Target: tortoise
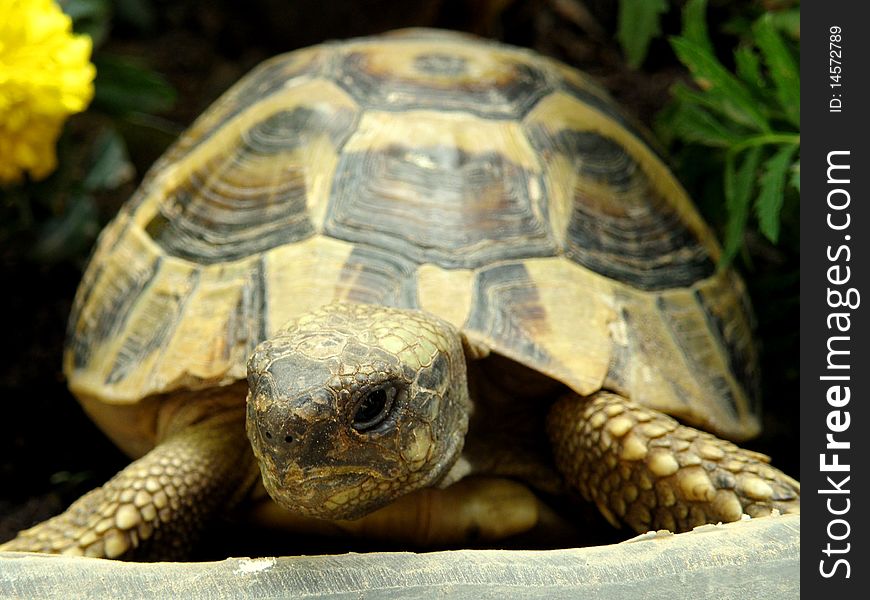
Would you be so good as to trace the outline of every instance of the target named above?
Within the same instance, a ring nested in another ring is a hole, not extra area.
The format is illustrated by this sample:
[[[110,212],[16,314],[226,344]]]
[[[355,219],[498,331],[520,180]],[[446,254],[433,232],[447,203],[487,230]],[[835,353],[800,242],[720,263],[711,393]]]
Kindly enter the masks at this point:
[[[1,549],[78,553],[105,557],[177,556],[211,518],[257,496],[261,484],[288,519],[358,520],[430,489],[451,490],[481,473],[528,488],[592,501],[613,525],[682,531],[701,524],[799,510],[799,482],[769,465],[768,458],[733,444],[759,433],[759,377],[750,308],[742,279],[731,269],[717,268],[721,250],[648,134],[583,73],[533,52],[453,32],[407,30],[297,50],[264,62],[216,101],[154,165],[139,188],[101,235],[74,301],[63,360],[70,388],[90,416],[134,461],[110,481],[79,499],[64,513],[21,533]],[[476,516],[474,527],[516,531],[508,506]],[[457,494],[438,518],[449,521],[466,498]],[[465,487],[472,501],[489,487]]]

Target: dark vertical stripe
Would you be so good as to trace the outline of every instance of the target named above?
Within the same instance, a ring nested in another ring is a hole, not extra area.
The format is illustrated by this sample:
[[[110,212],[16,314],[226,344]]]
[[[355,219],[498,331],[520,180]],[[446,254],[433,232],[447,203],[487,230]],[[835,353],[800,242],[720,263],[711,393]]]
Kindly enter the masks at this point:
[[[265,256],[261,255],[256,259],[252,285],[252,304],[257,315],[257,333],[255,345],[261,341],[266,339],[270,331],[269,326],[269,315],[268,296],[265,261]]]
[[[720,297],[708,299],[699,289],[694,292],[695,301],[705,318],[711,333],[725,351],[726,358],[730,369],[745,392],[750,403],[750,411],[755,415],[761,415],[760,373],[750,323],[743,309],[744,298],[733,297],[734,291],[717,286],[714,291]],[[729,310],[723,313],[713,310],[716,304],[721,306],[727,303]]]
[[[357,246],[351,253],[341,272],[337,284],[336,297],[353,302],[409,308],[417,305],[416,292],[413,282],[416,264],[397,254],[385,252],[379,249]]]
[[[680,351],[692,375],[703,392],[709,390],[713,394],[707,399],[699,399],[703,401],[716,401],[726,407],[731,415],[739,421],[743,413],[732,388],[724,373],[710,370],[701,358],[706,354],[718,354],[721,346],[713,341],[716,339],[704,322],[701,328],[697,318],[703,315],[699,312],[670,302],[660,295],[656,300],[657,309],[661,312],[662,320],[675,344]]]
[[[83,322],[79,313],[75,324],[71,324],[73,345],[74,367],[78,369],[85,367],[90,360],[92,350],[106,340],[117,335],[127,324],[131,309],[145,289],[150,286],[160,269],[162,258],[157,256],[153,261],[149,262],[145,268],[137,271],[132,268],[125,270],[118,269],[113,273],[109,273],[102,267],[98,269],[92,284],[94,286],[105,277],[112,276],[112,290],[108,290],[103,285],[101,297],[90,299],[89,304],[97,304],[92,313],[92,318]]]
[[[130,372],[140,366],[143,361],[152,354],[165,352],[164,342],[169,338],[183,316],[186,304],[197,288],[201,275],[200,270],[192,271],[189,277],[189,288],[184,295],[168,295],[152,293],[145,298],[148,302],[139,316],[140,322],[128,324],[125,330],[126,336],[115,357],[114,362],[105,382],[109,385],[116,384],[128,376]],[[158,359],[156,364],[163,362]]]
[[[480,270],[474,281],[472,307],[467,322],[467,328],[496,340],[505,347],[514,349],[519,356],[527,357],[526,364],[553,364],[553,359],[529,336],[538,329],[547,326],[547,315],[540,301],[536,287],[523,263],[515,262],[491,266]]]

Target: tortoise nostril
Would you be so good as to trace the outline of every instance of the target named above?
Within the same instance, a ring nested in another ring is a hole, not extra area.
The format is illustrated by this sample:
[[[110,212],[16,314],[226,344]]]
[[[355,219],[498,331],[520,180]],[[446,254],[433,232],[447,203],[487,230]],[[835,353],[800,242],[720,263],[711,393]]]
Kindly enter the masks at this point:
[[[284,442],[288,443],[288,444],[293,442],[294,441],[294,437],[293,436],[288,434],[288,435],[284,436]],[[266,430],[268,431],[264,431],[264,435],[266,439],[272,440],[273,439],[273,435],[270,431]]]

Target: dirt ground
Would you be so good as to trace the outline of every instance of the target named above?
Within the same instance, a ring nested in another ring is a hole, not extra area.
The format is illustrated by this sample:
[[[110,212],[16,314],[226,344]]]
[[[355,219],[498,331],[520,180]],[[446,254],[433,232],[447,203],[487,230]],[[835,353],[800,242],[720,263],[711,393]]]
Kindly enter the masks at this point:
[[[616,2],[557,0],[446,0],[433,2],[328,0],[312,1],[249,0],[245,3],[156,0],[158,23],[148,35],[118,25],[107,44],[116,53],[138,56],[167,77],[180,93],[175,107],[163,117],[170,123],[185,127],[226,88],[259,61],[271,55],[328,39],[367,34],[404,26],[440,26],[475,32],[556,56],[594,75],[646,124],[667,100],[667,89],[682,74],[663,41],[654,42],[650,59],[641,72],[626,68],[612,39]],[[4,413],[0,428],[0,542],[12,537],[17,531],[58,512],[84,492],[102,483],[128,462],[126,458],[91,424],[65,387],[61,370],[61,356],[68,312],[82,270],[79,263],[37,264],[18,243],[0,248],[0,274],[5,282],[0,299],[0,327],[5,343],[0,346],[0,393]],[[747,446],[771,455],[775,464],[793,476],[799,475],[798,444],[797,348],[767,343],[763,354],[766,410],[764,435]],[[207,558],[281,551],[271,539],[258,543],[240,525],[215,529],[196,557]],[[782,310],[767,290],[755,300],[760,326],[759,339],[772,340],[797,327],[797,303]],[[131,155],[140,176],[156,156],[152,146],[131,146]],[[776,292],[787,298],[797,281]],[[111,206],[124,200],[120,197],[105,199]],[[244,543],[227,541],[228,535],[243,539]],[[777,268],[778,256],[768,267]],[[679,24],[665,23],[671,30]]]

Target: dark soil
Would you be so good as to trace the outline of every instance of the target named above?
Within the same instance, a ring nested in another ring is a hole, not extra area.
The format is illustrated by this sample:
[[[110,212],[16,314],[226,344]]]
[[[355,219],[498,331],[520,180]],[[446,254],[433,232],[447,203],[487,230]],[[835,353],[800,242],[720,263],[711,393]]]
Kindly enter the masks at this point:
[[[246,3],[154,0],[159,20],[149,35],[119,24],[113,32],[107,47],[116,53],[138,56],[167,77],[180,94],[175,107],[163,117],[183,129],[226,88],[259,61],[271,55],[332,38],[369,34],[404,26],[442,26],[474,32],[551,54],[596,76],[646,124],[667,100],[667,89],[682,73],[664,42],[657,42],[643,71],[631,71],[623,63],[612,38],[616,3],[604,1],[579,3],[572,0],[445,0],[432,2],[331,0],[284,2],[277,0],[250,0]],[[57,513],[84,492],[104,482],[129,461],[91,424],[65,386],[61,372],[61,352],[70,305],[81,273],[81,261],[42,265],[30,259],[27,242],[18,240],[0,249],[0,268],[5,291],[0,296],[0,326],[5,342],[0,348],[0,392],[4,400],[0,440],[0,542],[12,537],[16,532]],[[766,415],[764,435],[747,446],[771,455],[775,464],[793,476],[798,476],[798,429],[797,346],[781,340],[797,340],[797,280],[758,291],[759,339],[767,340],[764,361]],[[220,558],[227,555],[282,553],[282,544],[261,531],[257,536],[237,525],[213,529],[197,558]],[[131,144],[131,154],[140,176],[157,155],[153,144]],[[774,253],[773,259],[757,258],[756,268],[779,269],[783,260],[797,260]],[[108,213],[117,208],[123,197],[107,198]],[[309,547],[308,553],[330,549],[329,545]],[[588,14],[575,10],[585,4]]]

